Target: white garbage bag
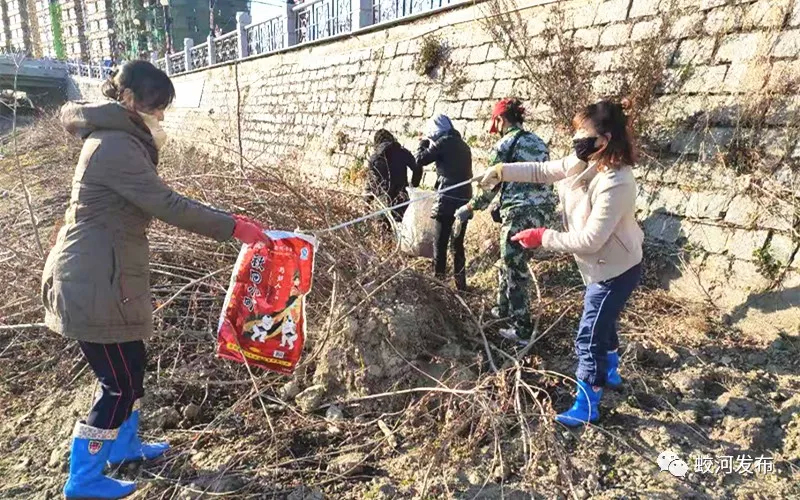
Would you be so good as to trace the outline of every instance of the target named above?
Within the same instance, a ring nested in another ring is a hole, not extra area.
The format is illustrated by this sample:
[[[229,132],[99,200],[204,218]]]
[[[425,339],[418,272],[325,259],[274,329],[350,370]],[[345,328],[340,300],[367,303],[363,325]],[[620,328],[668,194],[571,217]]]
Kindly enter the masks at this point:
[[[408,192],[411,202],[404,215],[402,223],[398,225],[398,240],[400,244],[400,249],[403,253],[413,256],[433,258],[433,254],[435,231],[435,222],[431,217],[431,212],[436,199],[432,192],[409,187]]]

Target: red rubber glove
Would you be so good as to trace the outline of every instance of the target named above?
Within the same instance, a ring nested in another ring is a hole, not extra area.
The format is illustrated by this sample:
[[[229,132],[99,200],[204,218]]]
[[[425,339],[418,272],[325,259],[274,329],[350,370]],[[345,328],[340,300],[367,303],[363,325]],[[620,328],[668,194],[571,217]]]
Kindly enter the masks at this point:
[[[261,242],[262,243],[267,243],[270,241],[264,231],[264,228],[258,223],[244,216],[235,215],[233,216],[235,223],[233,233],[233,237],[245,244],[250,245]]]
[[[548,229],[544,228],[534,228],[522,231],[514,235],[511,239],[513,241],[518,242],[525,248],[537,248],[541,246],[544,233]]]

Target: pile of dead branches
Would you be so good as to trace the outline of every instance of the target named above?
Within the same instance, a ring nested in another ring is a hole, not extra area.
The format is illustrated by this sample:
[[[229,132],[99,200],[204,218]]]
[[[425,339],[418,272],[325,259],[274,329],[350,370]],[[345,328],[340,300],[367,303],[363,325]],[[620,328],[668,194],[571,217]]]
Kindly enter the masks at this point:
[[[497,481],[549,476],[562,492],[573,489],[577,474],[552,423],[553,403],[566,404],[569,367],[549,362],[551,352],[570,352],[571,333],[580,310],[581,284],[569,257],[535,263],[538,337],[527,351],[517,352],[494,335],[498,325],[482,317],[493,295],[492,285],[461,296],[429,277],[429,262],[401,256],[391,234],[379,218],[330,233],[320,231],[373,210],[354,192],[308,183],[299,174],[232,155],[228,159],[211,158],[193,147],[171,147],[164,153],[159,169],[163,178],[180,192],[214,206],[249,215],[272,228],[317,233],[321,241],[308,313],[310,327],[308,350],[293,382],[301,386],[309,385],[319,355],[357,312],[392,307],[386,303],[416,294],[461,333],[452,347],[460,351],[460,365],[439,378],[425,368],[439,362],[440,353],[403,361],[427,383],[421,385],[400,382],[384,391],[327,399],[314,411],[302,413],[285,393],[287,378],[214,358],[216,326],[238,246],[235,242],[221,244],[157,223],[150,229],[152,282],[157,334],[148,344],[150,355],[147,409],[155,411],[192,405],[202,408],[202,417],[180,421],[181,432],[169,435],[176,450],[166,461],[138,472],[156,482],[163,492],[290,491],[300,483],[332,492],[351,492],[402,462],[401,467],[420,496],[443,494],[458,471],[479,464]],[[69,387],[92,381],[76,346],[37,326],[43,317],[38,291],[43,260],[31,243],[33,232],[12,163],[5,158],[2,190],[0,277],[8,284],[0,301],[0,314],[3,318],[0,393],[3,397],[22,396],[41,387]],[[65,211],[80,144],[50,118],[24,131],[20,137],[21,164],[29,178],[37,229],[44,242],[50,241]],[[201,469],[214,471],[215,478],[248,478],[237,484],[201,481]],[[493,262],[484,258],[476,271],[494,275]]]

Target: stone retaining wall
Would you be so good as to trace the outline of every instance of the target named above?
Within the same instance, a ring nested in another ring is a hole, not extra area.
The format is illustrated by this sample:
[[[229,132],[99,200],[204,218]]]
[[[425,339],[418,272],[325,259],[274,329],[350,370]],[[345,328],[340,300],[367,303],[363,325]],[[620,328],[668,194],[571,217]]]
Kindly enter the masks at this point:
[[[680,275],[665,284],[677,293],[713,302],[738,320],[747,317],[760,324],[798,330],[800,297],[798,207],[800,180],[797,170],[800,97],[795,87],[782,84],[800,77],[800,0],[577,0],[560,2],[520,0],[518,7],[534,46],[544,42],[555,3],[562,9],[568,35],[585,51],[587,77],[596,96],[617,94],[631,70],[631,49],[662,33],[659,42],[669,67],[649,116],[652,122],[650,147],[637,170],[640,183],[639,214],[650,241],[673,247],[683,261]],[[529,101],[529,126],[559,151],[565,134],[557,134],[551,109],[530,90],[523,67],[510,61],[481,24],[490,4],[482,2],[388,27],[290,49],[284,52],[175,77],[178,99],[166,118],[170,134],[188,144],[284,168],[301,169],[327,182],[346,184],[359,177],[373,132],[385,126],[412,149],[425,120],[436,111],[449,115],[475,151],[476,171],[484,163],[491,139],[487,134],[491,107],[498,98],[514,95]],[[414,71],[422,43],[433,35],[449,48],[449,68],[432,78]],[[730,141],[738,147],[757,143],[771,173],[745,172],[730,161]],[[746,140],[748,127],[759,131],[757,140]],[[761,314],[770,308],[771,318],[765,322]]]

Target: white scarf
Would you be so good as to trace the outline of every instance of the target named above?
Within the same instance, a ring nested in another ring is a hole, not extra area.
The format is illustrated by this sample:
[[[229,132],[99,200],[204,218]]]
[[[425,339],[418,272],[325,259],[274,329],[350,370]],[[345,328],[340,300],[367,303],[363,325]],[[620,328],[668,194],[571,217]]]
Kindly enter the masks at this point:
[[[150,131],[157,149],[160,150],[168,140],[167,132],[163,129],[158,119],[153,115],[141,112],[139,114]]]

